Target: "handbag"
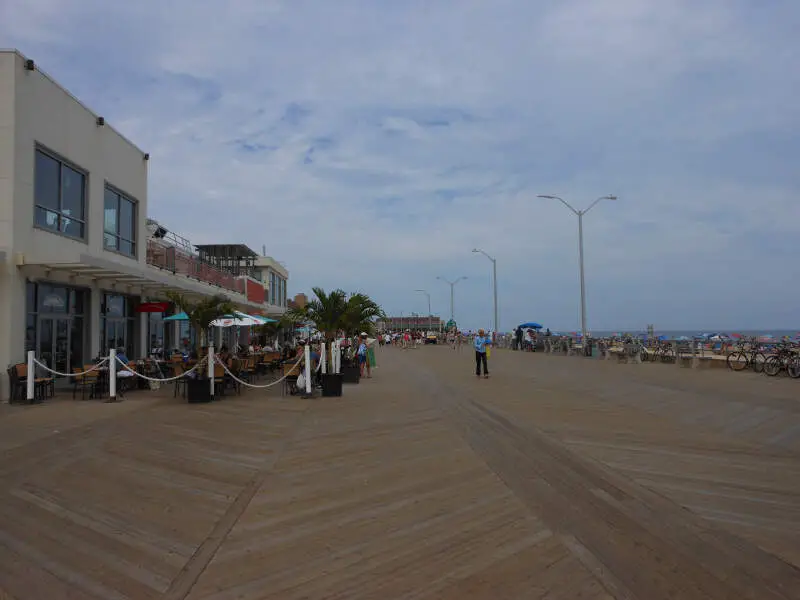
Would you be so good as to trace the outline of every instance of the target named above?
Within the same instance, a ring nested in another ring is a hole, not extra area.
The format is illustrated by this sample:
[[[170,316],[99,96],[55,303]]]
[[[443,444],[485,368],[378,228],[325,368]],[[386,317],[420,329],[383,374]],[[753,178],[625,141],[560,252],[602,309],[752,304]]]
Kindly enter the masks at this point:
[[[488,359],[489,359],[491,355],[491,346],[486,346],[486,350],[485,351],[487,360]]]

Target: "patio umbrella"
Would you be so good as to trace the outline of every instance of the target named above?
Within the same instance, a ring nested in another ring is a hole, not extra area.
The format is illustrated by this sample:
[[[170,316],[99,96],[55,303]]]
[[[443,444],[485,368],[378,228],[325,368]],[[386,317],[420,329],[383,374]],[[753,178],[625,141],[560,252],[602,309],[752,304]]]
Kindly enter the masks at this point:
[[[169,302],[146,302],[141,304],[136,307],[136,312],[143,313],[162,313],[167,311],[169,307]]]
[[[179,312],[181,313],[164,318],[163,321],[188,321],[189,319],[188,315],[184,312]]]
[[[262,324],[273,323],[279,322],[275,319],[259,315],[247,315],[250,317],[259,321],[261,325]]]
[[[248,327],[262,324],[260,321],[246,314],[237,312],[232,315],[226,315],[211,322],[211,327],[229,327],[233,326]]]

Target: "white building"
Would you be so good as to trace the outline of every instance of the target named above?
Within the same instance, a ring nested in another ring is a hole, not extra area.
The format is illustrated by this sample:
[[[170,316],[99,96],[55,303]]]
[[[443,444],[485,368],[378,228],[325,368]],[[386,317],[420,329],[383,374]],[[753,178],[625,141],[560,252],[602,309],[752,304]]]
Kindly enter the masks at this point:
[[[145,301],[163,299],[167,289],[198,296],[224,293],[245,312],[278,315],[286,309],[279,296],[257,291],[263,284],[251,276],[234,275],[200,260],[191,247],[174,250],[148,224],[147,178],[149,155],[134,145],[44,73],[30,60],[15,51],[0,50],[0,366],[23,362],[26,350],[35,350],[38,358],[59,371],[70,371],[111,348],[122,346],[131,356],[144,356],[157,338],[175,343],[180,335],[177,323],[172,331],[151,314],[139,311]],[[0,391],[7,398],[9,380],[3,376]],[[282,283],[274,282],[285,289],[288,272],[281,267]]]

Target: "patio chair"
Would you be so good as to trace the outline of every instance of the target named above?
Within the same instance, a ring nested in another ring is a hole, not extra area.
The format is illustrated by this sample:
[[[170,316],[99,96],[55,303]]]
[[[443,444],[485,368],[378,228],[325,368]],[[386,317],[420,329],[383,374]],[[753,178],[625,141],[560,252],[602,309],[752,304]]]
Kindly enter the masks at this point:
[[[97,396],[99,380],[99,373],[97,370],[91,371],[90,370],[94,365],[84,365],[83,369],[79,368],[73,368],[73,373],[81,373],[85,371],[90,371],[74,377],[73,378],[73,399],[74,401],[78,389],[81,389],[81,400],[85,399],[87,389],[89,392],[89,399]]]
[[[181,377],[178,376],[185,374],[185,370],[182,362],[178,362],[172,361],[170,366],[171,366],[172,377],[178,377],[178,378],[174,380],[174,392],[173,397],[177,397],[179,391],[181,391],[181,396],[185,398],[187,387],[187,379],[185,376]]]
[[[226,374],[224,369],[222,365],[216,364],[214,366],[214,383],[215,393],[220,390],[220,394],[224,395],[225,386],[226,382]]]
[[[34,402],[40,401],[49,396],[54,397],[54,378],[49,377],[34,378]],[[19,386],[23,386],[24,394],[27,395],[27,386],[28,368],[26,363],[17,363],[14,367]]]

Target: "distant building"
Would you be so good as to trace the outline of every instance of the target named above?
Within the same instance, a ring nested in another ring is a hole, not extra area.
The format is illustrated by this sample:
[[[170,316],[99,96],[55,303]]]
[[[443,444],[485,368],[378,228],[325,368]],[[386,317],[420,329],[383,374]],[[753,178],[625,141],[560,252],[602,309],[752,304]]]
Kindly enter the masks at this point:
[[[297,293],[293,299],[289,300],[289,308],[296,308],[300,309],[304,308],[308,303],[308,299],[306,295],[302,293]]]
[[[391,316],[384,319],[378,320],[376,324],[379,331],[398,331],[407,329],[416,330],[425,330],[442,331],[444,324],[440,317],[436,316],[416,315],[406,317],[404,316],[399,317]]]

